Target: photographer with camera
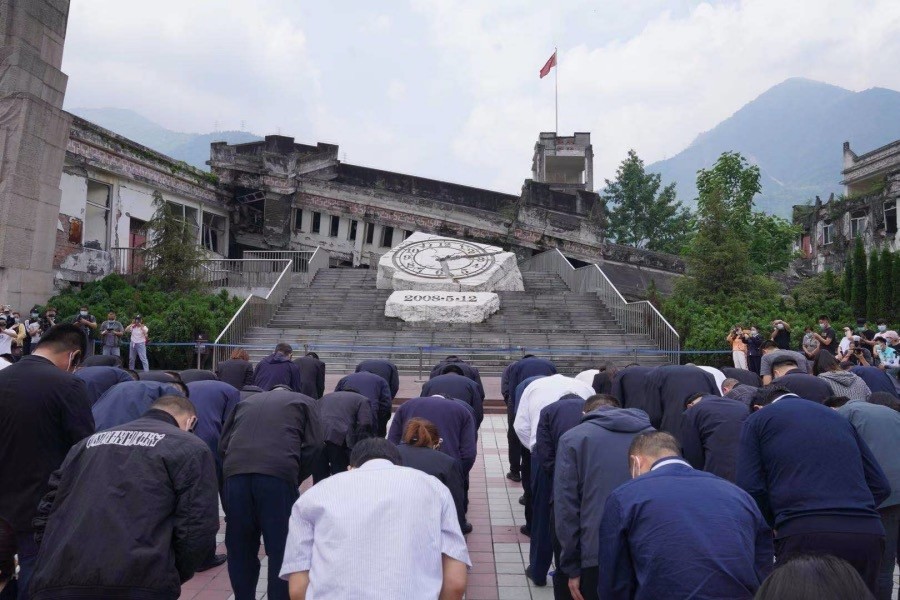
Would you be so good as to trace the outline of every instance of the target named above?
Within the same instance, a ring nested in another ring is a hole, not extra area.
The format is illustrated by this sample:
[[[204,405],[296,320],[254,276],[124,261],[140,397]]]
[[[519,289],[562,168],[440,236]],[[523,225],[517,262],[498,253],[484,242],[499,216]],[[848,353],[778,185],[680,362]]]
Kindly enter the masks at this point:
[[[96,319],[89,311],[89,307],[85,305],[80,307],[79,314],[74,318],[73,322],[82,332],[85,337],[86,345],[85,357],[94,355],[94,344],[91,338],[91,331],[97,328],[97,323]]]
[[[107,320],[102,323],[100,327],[100,335],[102,342],[102,355],[106,355],[120,357],[120,349],[119,345],[120,339],[124,334],[125,330],[123,326],[116,318],[116,313],[113,311],[109,311]]]
[[[748,370],[747,351],[747,345],[745,342],[745,335],[740,326],[735,325],[726,337],[726,341],[731,344],[734,367],[738,369]]]
[[[143,322],[141,314],[137,314],[130,325],[125,328],[125,332],[131,335],[130,343],[129,362],[129,369],[134,370],[135,366],[136,358],[140,357],[144,372],[149,371],[149,363],[146,351],[146,346],[149,340],[149,329]]]

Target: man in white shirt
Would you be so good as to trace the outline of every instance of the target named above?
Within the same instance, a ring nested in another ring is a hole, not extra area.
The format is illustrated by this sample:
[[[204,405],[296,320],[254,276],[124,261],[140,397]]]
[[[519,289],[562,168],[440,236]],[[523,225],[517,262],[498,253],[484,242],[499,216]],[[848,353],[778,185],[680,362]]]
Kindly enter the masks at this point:
[[[280,576],[289,581],[291,600],[323,600],[327,599],[382,600],[417,598],[432,600],[460,600],[465,592],[469,557],[450,492],[437,478],[416,470],[398,466],[401,461],[397,448],[385,439],[373,438],[360,441],[351,452],[349,471],[331,476],[304,493],[294,505]]]
[[[594,391],[591,385],[577,379],[557,374],[535,380],[526,388],[520,399],[514,423],[514,429],[524,448],[531,451],[536,443],[536,434],[541,410],[564,396],[568,394],[575,394],[585,399],[593,395]]]
[[[148,341],[149,333],[148,327],[144,324],[141,315],[137,314],[131,323],[124,331],[131,334],[129,358],[129,370],[135,370],[136,358],[140,358],[143,369],[145,372],[149,371],[149,363],[146,352],[146,345]]]

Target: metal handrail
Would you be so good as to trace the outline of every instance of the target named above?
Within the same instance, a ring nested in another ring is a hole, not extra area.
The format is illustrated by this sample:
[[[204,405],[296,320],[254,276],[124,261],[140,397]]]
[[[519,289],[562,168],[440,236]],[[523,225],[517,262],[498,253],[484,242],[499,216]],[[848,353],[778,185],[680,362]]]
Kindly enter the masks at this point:
[[[665,352],[669,361],[677,364],[680,348],[680,337],[678,333],[653,304],[647,301],[628,302],[597,264],[592,264],[576,269],[560,251],[555,248],[524,260],[520,265],[521,271],[534,271],[553,272],[561,277],[572,291],[595,293],[611,313],[618,324],[629,334],[645,335],[651,338],[661,351]]]

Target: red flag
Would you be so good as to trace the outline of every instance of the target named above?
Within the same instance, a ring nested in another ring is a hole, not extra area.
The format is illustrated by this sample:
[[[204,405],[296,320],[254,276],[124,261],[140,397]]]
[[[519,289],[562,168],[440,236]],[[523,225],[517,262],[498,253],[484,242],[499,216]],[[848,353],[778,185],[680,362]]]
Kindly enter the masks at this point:
[[[557,65],[557,54],[555,50],[553,54],[541,69],[540,72],[540,78],[542,78],[549,74],[550,70]]]

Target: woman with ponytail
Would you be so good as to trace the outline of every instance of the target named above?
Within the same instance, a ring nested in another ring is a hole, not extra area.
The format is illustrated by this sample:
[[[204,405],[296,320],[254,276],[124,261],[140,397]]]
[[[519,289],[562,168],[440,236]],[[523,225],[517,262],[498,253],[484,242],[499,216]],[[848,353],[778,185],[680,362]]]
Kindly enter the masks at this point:
[[[419,418],[412,418],[407,423],[402,438],[402,442],[398,447],[404,466],[416,469],[434,476],[441,480],[449,490],[453,498],[462,532],[466,535],[472,531],[472,526],[466,521],[464,503],[465,497],[462,466],[457,460],[439,450],[442,441],[435,425],[429,421]]]

